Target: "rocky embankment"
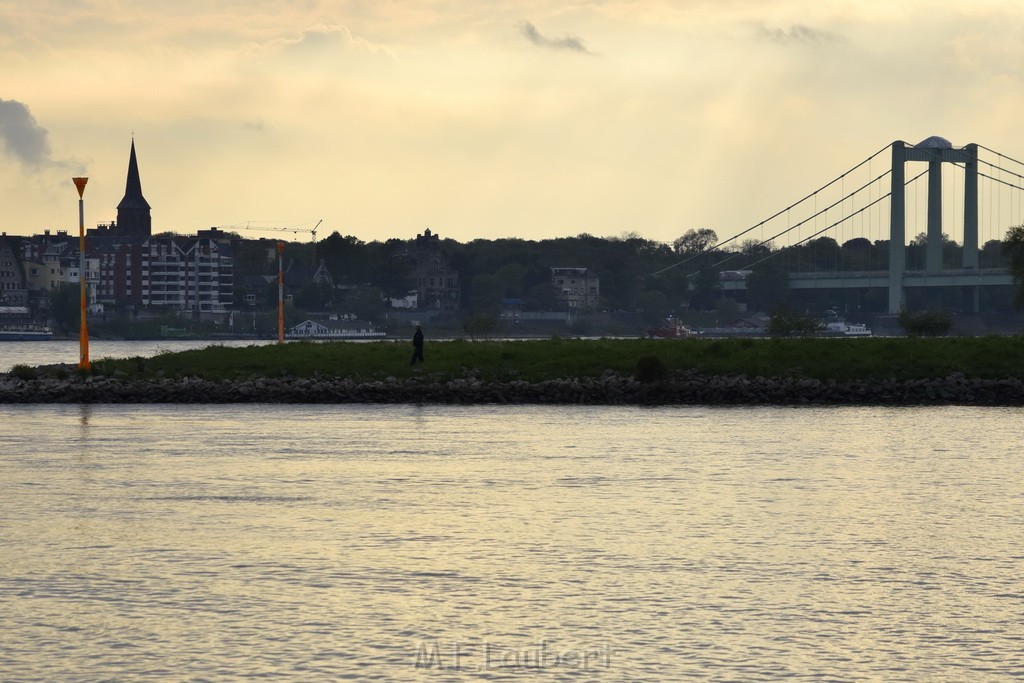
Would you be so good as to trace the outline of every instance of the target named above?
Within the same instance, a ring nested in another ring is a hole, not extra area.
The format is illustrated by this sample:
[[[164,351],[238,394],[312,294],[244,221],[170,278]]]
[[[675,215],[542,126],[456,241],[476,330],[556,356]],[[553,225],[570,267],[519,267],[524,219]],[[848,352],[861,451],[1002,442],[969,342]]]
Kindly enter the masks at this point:
[[[120,377],[20,378],[10,375],[0,377],[0,403],[421,403],[444,404],[625,404],[648,405],[691,404],[716,405],[796,404],[899,405],[938,404],[965,405],[1024,405],[1024,383],[1019,379],[972,379],[956,373],[945,378],[921,380],[821,381],[813,379],[713,376],[684,373],[649,382],[610,373],[595,379],[562,379],[533,382],[520,381],[486,382],[472,378],[443,381],[420,378],[373,381],[326,378],[259,378],[231,381],[211,381],[195,378],[138,380]]]

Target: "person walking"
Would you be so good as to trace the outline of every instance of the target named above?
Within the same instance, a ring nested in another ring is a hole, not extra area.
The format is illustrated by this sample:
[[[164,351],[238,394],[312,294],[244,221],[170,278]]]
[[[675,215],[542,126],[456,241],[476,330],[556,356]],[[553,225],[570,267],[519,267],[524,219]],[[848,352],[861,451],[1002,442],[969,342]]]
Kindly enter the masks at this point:
[[[418,361],[422,363],[424,361],[423,350],[424,338],[421,325],[417,324],[415,328],[415,333],[413,337],[413,343],[414,349],[410,365],[414,365]]]

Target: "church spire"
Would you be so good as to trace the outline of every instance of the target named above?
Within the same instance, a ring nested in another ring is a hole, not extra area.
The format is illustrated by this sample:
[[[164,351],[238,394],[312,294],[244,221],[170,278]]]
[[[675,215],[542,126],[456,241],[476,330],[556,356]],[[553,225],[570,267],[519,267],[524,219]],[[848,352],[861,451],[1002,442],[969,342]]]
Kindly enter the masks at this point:
[[[126,235],[151,235],[151,208],[142,193],[140,177],[133,136],[132,139],[125,194],[123,198],[117,207],[117,226],[120,233]]]

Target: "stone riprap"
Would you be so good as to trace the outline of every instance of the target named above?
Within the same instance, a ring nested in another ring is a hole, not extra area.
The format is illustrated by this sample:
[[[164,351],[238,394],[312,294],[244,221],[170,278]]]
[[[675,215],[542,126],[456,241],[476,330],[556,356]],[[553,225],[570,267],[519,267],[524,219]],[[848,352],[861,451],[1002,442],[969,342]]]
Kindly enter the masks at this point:
[[[165,378],[145,380],[101,376],[23,379],[10,375],[0,377],[0,403],[352,403],[661,405],[682,404],[707,405],[796,405],[801,404],[858,405],[1024,405],[1024,383],[1019,379],[973,379],[956,373],[944,378],[916,380],[822,381],[815,379],[714,376],[683,373],[658,381],[641,382],[632,377],[608,373],[600,378],[489,382],[473,378],[437,380],[427,378],[370,380],[326,378],[254,378],[246,380],[209,381],[197,378]]]

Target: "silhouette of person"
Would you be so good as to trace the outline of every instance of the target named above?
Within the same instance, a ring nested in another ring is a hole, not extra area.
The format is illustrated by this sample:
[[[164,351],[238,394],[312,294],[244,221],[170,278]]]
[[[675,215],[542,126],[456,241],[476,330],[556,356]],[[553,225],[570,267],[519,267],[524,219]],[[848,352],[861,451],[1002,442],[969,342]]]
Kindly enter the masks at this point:
[[[415,329],[415,333],[413,337],[413,343],[414,349],[410,365],[414,365],[418,361],[422,363],[424,361],[423,352],[424,337],[422,332],[421,325],[417,324]]]

